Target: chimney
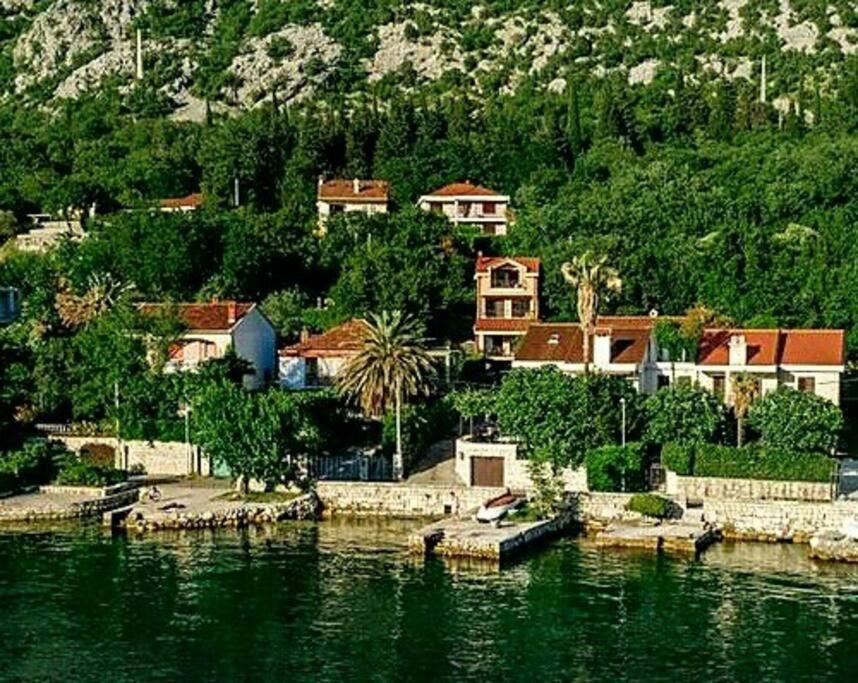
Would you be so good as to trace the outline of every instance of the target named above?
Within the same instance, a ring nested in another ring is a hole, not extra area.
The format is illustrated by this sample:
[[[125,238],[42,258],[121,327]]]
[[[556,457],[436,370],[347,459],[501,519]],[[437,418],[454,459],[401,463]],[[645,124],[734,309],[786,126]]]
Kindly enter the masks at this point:
[[[306,343],[309,339],[310,333],[307,327],[303,327],[300,332],[299,341],[301,343]]]
[[[235,323],[237,318],[237,303],[234,301],[228,301],[227,304],[227,319],[229,324],[231,325]]]
[[[729,365],[734,366],[743,366],[747,364],[747,344],[745,336],[741,334],[734,334],[730,336],[729,345]]]
[[[593,350],[593,355],[592,359],[593,363],[596,367],[606,367],[610,364],[611,358],[612,332],[610,328],[596,328],[594,335]]]
[[[360,193],[361,187],[361,182],[358,178],[354,178],[353,181],[353,193],[356,195]]]

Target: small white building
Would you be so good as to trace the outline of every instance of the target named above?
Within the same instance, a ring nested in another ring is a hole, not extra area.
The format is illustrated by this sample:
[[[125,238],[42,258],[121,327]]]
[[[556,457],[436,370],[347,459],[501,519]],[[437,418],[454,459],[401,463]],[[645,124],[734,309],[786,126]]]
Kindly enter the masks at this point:
[[[327,223],[331,216],[346,212],[360,212],[370,215],[387,213],[389,202],[389,182],[381,180],[344,179],[334,179],[326,181],[320,177],[317,194],[318,230],[320,235],[325,235]]]
[[[231,301],[215,301],[208,303],[142,304],[139,309],[145,314],[169,313],[174,311],[187,328],[178,340],[171,348],[164,372],[195,371],[203,362],[224,357],[229,349],[233,349],[237,356],[250,364],[252,373],[244,377],[244,387],[250,389],[260,389],[275,379],[276,331],[271,323],[262,313],[256,304]]]
[[[279,352],[279,374],[280,384],[283,388],[292,389],[316,388],[331,385],[337,374],[346,362],[361,350],[366,333],[365,323],[358,319],[352,319],[317,335],[303,335],[299,343],[282,348]]]
[[[653,332],[658,317],[622,316],[605,316],[598,319],[590,347],[590,370],[626,377],[641,392],[652,393],[675,382],[698,385],[711,391],[727,404],[732,404],[732,378],[740,373],[758,377],[762,395],[784,385],[823,397],[839,405],[841,376],[845,369],[845,338],[843,330],[707,329],[702,331],[695,358],[670,359],[664,349],[659,349]],[[584,369],[582,328],[578,323],[537,323],[530,326],[515,355],[513,367],[537,367],[552,365],[569,374],[582,374]]]
[[[178,197],[161,199],[158,204],[160,211],[167,213],[186,213],[195,211],[202,207],[204,202],[204,196],[200,193],[192,193],[182,197]]]
[[[423,210],[445,216],[453,223],[459,225],[469,225],[477,227],[483,235],[506,235],[508,226],[510,222],[508,212],[510,197],[467,181],[459,183],[452,183],[420,197],[417,204]]]
[[[31,222],[32,226],[29,230],[16,236],[15,243],[19,250],[28,252],[43,253],[49,250],[65,239],[76,241],[82,240],[86,236],[82,224],[82,211],[73,211],[70,218],[56,217],[49,214],[32,214],[28,216]]]

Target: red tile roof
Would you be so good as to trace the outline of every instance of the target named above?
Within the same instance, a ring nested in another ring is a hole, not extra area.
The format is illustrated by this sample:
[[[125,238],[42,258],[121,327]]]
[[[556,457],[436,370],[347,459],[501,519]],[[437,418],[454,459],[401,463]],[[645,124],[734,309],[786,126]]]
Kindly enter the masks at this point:
[[[479,332],[526,332],[529,327],[533,325],[535,321],[530,319],[488,318],[481,318],[476,321],[475,330]]]
[[[768,366],[779,365],[843,365],[845,361],[844,332],[840,330],[799,330],[705,329],[701,338],[697,362],[702,365],[729,365],[729,341],[735,335],[744,335],[747,346],[747,364]]]
[[[550,362],[577,364],[583,363],[583,335],[581,327],[578,323],[540,324],[531,325],[515,356],[516,360],[523,361]],[[645,359],[650,332],[649,328],[634,325],[630,327],[621,327],[615,324],[610,328],[611,338],[611,363],[622,364],[639,364]],[[600,329],[607,332],[609,328],[601,327]],[[595,344],[591,343],[591,355]]]
[[[140,304],[139,309],[143,314],[153,314],[174,309],[189,331],[228,331],[249,312],[254,308],[256,304],[231,301],[220,301],[207,303],[182,303],[178,304],[160,303],[150,303]]]
[[[358,180],[359,188],[355,193],[354,180],[350,179],[333,179],[323,182],[318,189],[318,197],[323,200],[330,201],[337,200],[351,202],[380,203],[387,203],[389,194],[389,182],[381,180]]]
[[[426,196],[502,196],[500,193],[482,186],[474,184],[468,181],[449,184],[430,193]]]
[[[204,196],[200,193],[192,193],[184,197],[168,198],[162,199],[158,202],[161,208],[199,208],[204,203]]]
[[[491,268],[499,266],[507,262],[511,261],[525,267],[528,272],[538,272],[540,267],[540,259],[533,257],[506,257],[498,256],[494,257],[478,256],[476,262],[476,272],[486,272]]]
[[[285,347],[280,350],[280,355],[287,357],[321,357],[326,356],[333,357],[354,355],[362,348],[366,334],[366,325],[362,320],[352,319],[320,334],[310,336],[309,338],[296,344]]]

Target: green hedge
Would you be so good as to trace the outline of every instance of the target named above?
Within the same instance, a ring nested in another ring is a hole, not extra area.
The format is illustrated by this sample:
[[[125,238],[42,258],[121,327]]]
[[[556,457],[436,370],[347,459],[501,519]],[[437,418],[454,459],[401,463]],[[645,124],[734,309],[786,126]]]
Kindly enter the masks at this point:
[[[14,473],[5,471],[0,471],[0,494],[14,491],[16,488],[16,478]]]
[[[710,444],[700,444],[692,446],[666,444],[662,451],[662,464],[668,469],[684,476],[713,477],[789,481],[828,482],[836,469],[836,461],[826,456],[813,453],[800,453],[764,448],[755,444],[739,448]]]
[[[88,486],[101,487],[119,483],[127,479],[127,473],[113,468],[94,465],[79,461],[67,464],[59,473],[56,479],[56,484],[72,486]]]
[[[605,446],[588,451],[585,457],[587,472],[588,488],[592,491],[605,491],[610,492],[625,491],[629,492],[645,490],[645,465],[644,450],[641,443],[629,443],[625,446]]]

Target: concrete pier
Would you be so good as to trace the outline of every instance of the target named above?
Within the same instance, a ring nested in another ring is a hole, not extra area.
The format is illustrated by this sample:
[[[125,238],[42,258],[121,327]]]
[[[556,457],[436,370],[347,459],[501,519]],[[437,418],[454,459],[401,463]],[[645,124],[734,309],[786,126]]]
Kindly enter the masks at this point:
[[[659,551],[698,554],[720,539],[720,532],[715,526],[678,521],[671,521],[658,524],[642,522],[628,522],[612,524],[596,534],[595,540],[598,547],[607,548],[632,548]]]
[[[415,554],[501,561],[535,544],[555,536],[569,528],[573,522],[572,515],[564,514],[552,519],[528,522],[503,521],[497,526],[463,518],[444,519],[421,528],[409,535],[409,550]]]

